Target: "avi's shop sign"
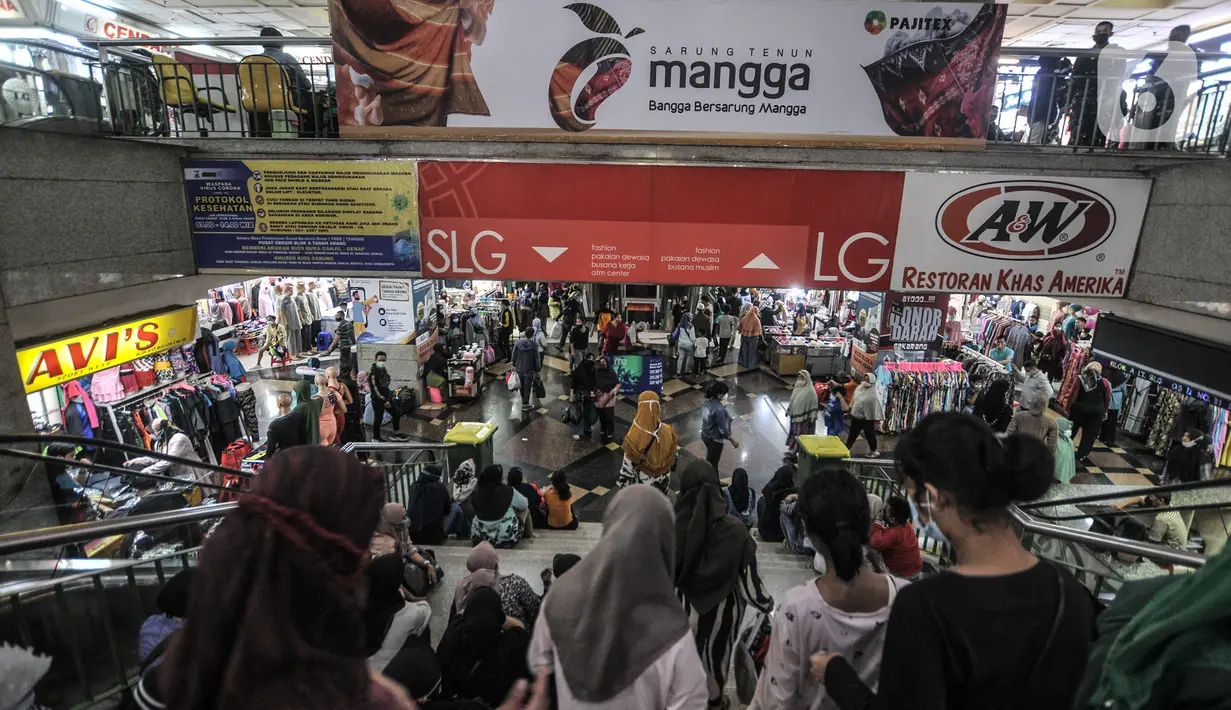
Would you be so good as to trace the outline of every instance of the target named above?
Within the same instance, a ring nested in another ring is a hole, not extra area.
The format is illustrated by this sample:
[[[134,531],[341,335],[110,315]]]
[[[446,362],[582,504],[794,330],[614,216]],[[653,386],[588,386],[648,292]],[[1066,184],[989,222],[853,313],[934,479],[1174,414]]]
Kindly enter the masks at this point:
[[[569,3],[562,0],[516,0],[466,4],[444,3],[391,36],[386,15],[362,4],[332,0],[330,11],[338,78],[339,115],[343,132],[362,136],[432,127],[551,129],[574,133],[592,130],[713,132],[751,134],[901,136],[927,138],[928,142],[984,139],[993,98],[997,61],[1005,14],[1004,6],[948,3],[896,3],[735,0],[631,0]]]

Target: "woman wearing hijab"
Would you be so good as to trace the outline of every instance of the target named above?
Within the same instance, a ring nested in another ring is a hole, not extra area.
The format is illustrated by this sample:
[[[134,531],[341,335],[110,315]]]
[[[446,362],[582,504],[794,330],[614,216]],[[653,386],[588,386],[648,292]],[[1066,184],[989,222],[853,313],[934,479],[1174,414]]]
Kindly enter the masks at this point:
[[[469,554],[466,562],[468,574],[460,580],[454,595],[453,606],[450,612],[450,620],[464,612],[473,590],[483,587],[489,587],[495,590],[499,596],[504,614],[520,621],[528,628],[532,628],[539,614],[541,599],[525,578],[515,574],[502,575],[499,570],[499,557],[497,552],[489,543],[483,542],[475,546]]]
[[[402,591],[404,574],[403,564],[397,556],[388,555],[372,560],[364,570],[368,583],[368,592],[363,615],[368,668],[381,673],[410,639],[419,637],[429,628],[431,609],[425,600],[417,600],[407,603]]]
[[[171,707],[186,710],[292,708],[303,710],[408,710],[412,707],[405,695],[367,667],[361,602],[367,591],[361,566],[385,496],[384,477],[351,455],[325,447],[299,447],[276,453],[202,549],[195,587],[209,593],[191,594],[185,624],[173,638],[161,664],[147,673],[133,690],[134,706],[143,710]]]
[[[1075,452],[1076,460],[1081,462],[1091,452],[1108,414],[1111,402],[1111,386],[1107,379],[1102,376],[1102,365],[1097,362],[1090,362],[1083,369],[1079,377],[1075,396],[1069,413],[1074,429],[1080,433],[1080,441]]]
[[[437,656],[442,671],[441,700],[479,700],[491,707],[499,706],[517,680],[530,677],[526,665],[529,634],[520,622],[504,615],[498,593],[490,587],[478,587],[466,598],[465,611],[451,620],[437,647]]]
[[[470,498],[474,511],[474,518],[471,525],[471,540],[474,545],[486,541],[498,548],[511,548],[521,540],[525,531],[524,522],[519,514],[528,510],[528,502],[524,496],[503,483],[503,468],[497,463],[484,469]]]
[[[621,387],[618,376],[608,362],[607,358],[599,358],[596,363],[595,376],[595,389],[594,406],[598,414],[602,433],[602,440],[605,445],[614,439],[615,421],[614,411]]]
[[[460,506],[454,503],[447,488],[441,480],[441,468],[436,464],[427,464],[421,471],[418,478],[411,487],[409,494],[410,507],[408,511],[412,538],[425,545],[437,545],[444,542],[450,532],[456,532],[453,521],[461,515]]]
[[[869,447],[869,457],[874,458],[879,457],[876,434],[877,423],[884,419],[884,408],[877,389],[875,375],[871,373],[866,373],[856,389],[850,405],[851,425],[846,444],[849,450],[862,432]]]
[[[788,403],[787,413],[790,421],[790,425],[786,441],[788,451],[793,453],[799,450],[799,436],[815,434],[816,424],[819,411],[819,399],[809,372],[802,369],[797,375],[796,381]]]
[[[1057,429],[1057,435],[1055,449],[1055,471],[1054,478],[1064,484],[1069,484],[1076,473],[1076,461],[1074,445],[1072,439],[1072,423],[1066,418],[1057,418],[1055,422]]]
[[[745,308],[739,324],[738,331],[741,337],[738,364],[745,369],[756,369],[759,365],[759,347],[763,331],[760,319],[755,308],[749,306]]]
[[[707,675],[709,707],[723,707],[725,685],[736,638],[749,602],[764,613],[772,609],[772,600],[765,596],[756,568],[756,545],[747,528],[738,520],[728,515],[716,469],[705,461],[695,460],[686,467],[681,475],[679,496],[675,506],[675,584],[684,607]]]
[[[747,471],[743,468],[736,468],[733,472],[730,484],[723,488],[723,494],[726,501],[728,514],[741,520],[750,529],[756,525],[756,494],[749,486]]]
[[[532,671],[551,670],[560,710],[600,707],[616,710],[651,708],[702,710],[708,699],[706,679],[686,613],[676,597],[673,581],[676,548],[671,507],[665,496],[644,486],[636,486],[618,491],[605,513],[601,539],[590,553],[556,581],[535,626],[528,655]]]
[[[320,426],[321,415],[323,408],[323,400],[312,397],[312,383],[304,380],[300,380],[294,384],[292,391],[293,399],[293,410],[303,419],[305,428],[305,442],[318,444],[322,441]]]
[[[676,374],[680,376],[692,373],[694,366],[694,357],[697,333],[692,323],[692,315],[688,312],[681,315],[680,324],[676,330],[678,357]]]
[[[384,556],[393,556],[403,561],[403,566],[414,565],[424,570],[428,579],[429,586],[434,586],[438,581],[439,570],[432,562],[422,555],[412,542],[408,532],[409,522],[405,507],[398,503],[389,503],[382,507],[376,530],[369,544],[369,556],[373,559]]]
[[[761,540],[768,542],[781,542],[786,538],[781,525],[781,505],[786,498],[795,493],[794,480],[796,466],[785,462],[775,473],[769,482],[763,487],[757,513],[757,523]]]
[[[531,338],[537,346],[541,365],[547,346],[547,340],[545,332],[543,331],[541,318],[533,318],[531,327],[532,331]]]
[[[655,392],[645,391],[639,395],[638,408],[633,422],[623,441],[624,456],[617,482],[618,487],[622,488],[637,483],[648,482],[665,491],[668,483],[668,474],[674,465],[679,448],[677,435],[673,427],[661,420],[659,396]]]

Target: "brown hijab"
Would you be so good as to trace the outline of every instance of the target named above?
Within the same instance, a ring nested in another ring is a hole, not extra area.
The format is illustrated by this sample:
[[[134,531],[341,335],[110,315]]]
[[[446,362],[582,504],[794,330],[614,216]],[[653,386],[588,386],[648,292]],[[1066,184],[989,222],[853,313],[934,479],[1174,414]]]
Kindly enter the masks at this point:
[[[495,549],[489,542],[484,541],[473,547],[467,558],[467,568],[469,573],[459,583],[455,592],[454,604],[457,614],[464,613],[467,599],[474,590],[483,587],[494,587],[499,578],[499,556]]]
[[[702,460],[695,460],[682,471],[679,496],[675,508],[675,584],[691,607],[701,615],[711,611],[735,588],[742,570],[754,560],[756,546],[743,522],[728,515],[717,472],[711,464]]]
[[[544,603],[544,614],[566,682],[573,695],[585,703],[604,703],[632,685],[661,655],[689,632],[689,621],[675,594],[672,579],[674,548],[671,508],[664,494],[649,486],[637,485],[618,491],[605,513],[602,537],[595,548],[553,586]]]

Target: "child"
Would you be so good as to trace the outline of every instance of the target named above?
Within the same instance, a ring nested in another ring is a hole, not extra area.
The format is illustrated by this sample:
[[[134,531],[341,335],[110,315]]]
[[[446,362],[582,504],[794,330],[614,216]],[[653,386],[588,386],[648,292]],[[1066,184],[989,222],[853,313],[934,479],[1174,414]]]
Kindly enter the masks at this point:
[[[709,368],[708,359],[708,351],[709,339],[707,335],[699,331],[694,341],[694,359],[698,373],[703,372]]]
[[[842,436],[845,431],[844,415],[847,410],[847,404],[845,398],[845,388],[837,382],[831,382],[829,388],[829,395],[824,413],[824,419],[828,436]]]

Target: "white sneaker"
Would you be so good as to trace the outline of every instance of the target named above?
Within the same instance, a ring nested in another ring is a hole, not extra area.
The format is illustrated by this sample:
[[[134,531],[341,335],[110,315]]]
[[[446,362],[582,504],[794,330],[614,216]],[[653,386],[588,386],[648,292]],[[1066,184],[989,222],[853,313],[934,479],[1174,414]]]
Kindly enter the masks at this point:
[[[870,458],[878,458],[880,455],[880,453],[876,451],[873,451],[868,454],[869,459]]]
[[[579,441],[581,437],[578,435],[574,434],[572,438],[576,441]]]

